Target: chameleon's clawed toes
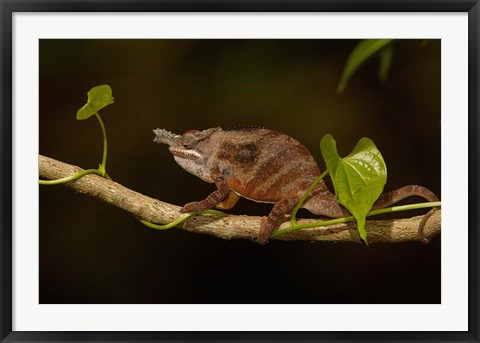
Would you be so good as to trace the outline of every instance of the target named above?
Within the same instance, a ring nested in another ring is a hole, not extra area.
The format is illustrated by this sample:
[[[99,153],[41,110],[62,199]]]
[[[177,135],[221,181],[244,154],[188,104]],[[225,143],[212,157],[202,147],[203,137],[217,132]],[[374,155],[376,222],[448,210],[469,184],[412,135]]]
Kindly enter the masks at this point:
[[[258,242],[260,245],[264,245],[268,243],[271,232],[270,231],[266,226],[267,226],[267,217],[262,217],[260,227],[258,238]]]
[[[264,237],[259,235],[258,240],[259,245],[267,245],[265,244],[269,243],[269,237]]]
[[[196,212],[202,211],[202,209],[198,207],[200,207],[198,202],[192,202],[184,205],[180,210],[181,213],[185,213]]]
[[[430,241],[424,237],[420,238],[420,243],[425,244],[425,245],[430,243]]]

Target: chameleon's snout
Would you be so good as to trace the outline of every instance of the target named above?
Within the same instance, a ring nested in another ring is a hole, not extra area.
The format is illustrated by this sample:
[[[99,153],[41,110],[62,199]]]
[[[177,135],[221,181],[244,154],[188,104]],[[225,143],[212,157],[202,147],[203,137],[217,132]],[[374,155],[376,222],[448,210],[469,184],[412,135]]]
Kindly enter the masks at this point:
[[[182,147],[176,146],[171,146],[170,145],[169,150],[175,157],[185,158],[183,159],[197,160],[201,158],[202,156],[200,153],[194,150],[186,149]]]
[[[153,141],[157,143],[166,144],[170,145],[168,146],[177,145],[178,143],[178,139],[181,137],[164,129],[160,129],[158,128],[154,130],[153,130],[155,137]]]

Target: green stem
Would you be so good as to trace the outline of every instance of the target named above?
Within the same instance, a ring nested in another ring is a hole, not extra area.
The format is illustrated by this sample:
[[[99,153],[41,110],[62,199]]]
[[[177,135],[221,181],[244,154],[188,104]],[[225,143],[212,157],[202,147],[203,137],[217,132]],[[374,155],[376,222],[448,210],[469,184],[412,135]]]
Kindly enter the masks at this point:
[[[291,221],[292,225],[296,225],[297,223],[296,219],[296,215],[298,211],[303,205],[306,199],[310,194],[316,185],[328,174],[328,170],[327,170],[319,176],[309,187],[294,208],[291,214]]]
[[[441,207],[441,202],[439,201],[435,201],[437,202],[428,202],[420,203],[405,205],[396,206],[370,211],[367,215],[367,216],[371,216],[380,214],[391,213],[409,210],[426,208],[433,207]]]
[[[107,150],[107,138],[106,129],[104,125],[103,121],[98,113],[96,111],[95,115],[101,127],[103,135],[103,152],[102,161],[98,170],[103,174],[100,175],[105,176],[106,170]]]
[[[183,215],[171,222],[163,225],[159,225],[145,220],[137,218],[140,222],[148,227],[159,230],[164,230],[173,228],[191,217],[195,215],[202,214],[227,215],[225,213],[217,210],[208,210],[204,211],[194,212],[187,213]]]
[[[102,120],[98,112],[95,115],[101,127],[103,135],[103,152],[102,161],[98,169],[89,169],[70,176],[54,180],[39,180],[39,184],[44,185],[54,185],[63,183],[75,180],[89,174],[96,174],[105,177],[107,177],[110,181],[111,179],[106,172],[107,148],[107,140],[106,129]]]
[[[75,180],[89,174],[96,174],[102,176],[102,172],[97,169],[87,169],[89,170],[84,170],[80,172],[67,177],[62,178],[53,180],[39,180],[39,184],[44,185],[54,185],[63,183]]]
[[[345,217],[334,219],[303,224],[296,224],[286,228],[281,229],[275,232],[271,236],[272,238],[285,233],[302,229],[309,228],[320,227],[342,223],[350,222],[355,220],[354,216]],[[391,213],[409,210],[441,206],[441,202],[440,201],[436,202],[429,202],[406,205],[396,206],[391,207],[387,208],[374,210],[368,213],[367,217],[380,214]]]
[[[164,225],[161,225],[155,224],[145,220],[136,218],[140,221],[140,222],[150,228],[152,228],[158,230],[164,230],[172,228],[184,221],[192,216],[192,214],[184,214],[184,215],[169,223]]]

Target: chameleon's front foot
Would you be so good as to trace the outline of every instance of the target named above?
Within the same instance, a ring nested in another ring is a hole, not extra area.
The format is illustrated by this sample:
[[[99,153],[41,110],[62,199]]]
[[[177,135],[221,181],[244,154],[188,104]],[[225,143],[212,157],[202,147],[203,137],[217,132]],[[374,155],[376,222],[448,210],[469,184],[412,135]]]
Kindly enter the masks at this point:
[[[182,213],[199,212],[208,210],[210,207],[209,208],[205,208],[205,206],[199,201],[195,202],[191,202],[184,205],[180,210],[181,214]]]

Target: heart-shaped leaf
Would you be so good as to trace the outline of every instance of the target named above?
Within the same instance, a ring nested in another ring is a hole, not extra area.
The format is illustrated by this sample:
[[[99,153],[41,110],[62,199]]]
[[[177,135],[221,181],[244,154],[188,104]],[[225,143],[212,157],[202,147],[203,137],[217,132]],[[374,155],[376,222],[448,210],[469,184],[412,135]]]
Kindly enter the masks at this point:
[[[336,143],[331,135],[327,135],[322,138],[320,146],[335,188],[337,201],[350,211],[357,221],[357,227],[361,238],[367,243],[365,224],[366,217],[375,202],[382,193],[387,177],[387,171],[385,162],[380,152],[369,138],[362,138],[351,153],[346,157],[341,159],[337,152]]]
[[[112,88],[108,85],[102,85],[92,88],[88,93],[88,98],[87,103],[81,108],[77,111],[76,120],[83,120],[88,118],[96,113],[108,105],[114,103],[114,98],[112,95]]]
[[[325,161],[327,169],[333,181],[335,175],[338,167],[342,160],[340,156],[338,155],[336,146],[336,142],[331,134],[326,134],[322,139],[320,144],[320,148]],[[335,182],[332,183],[335,189],[335,193],[337,193],[336,188]]]

